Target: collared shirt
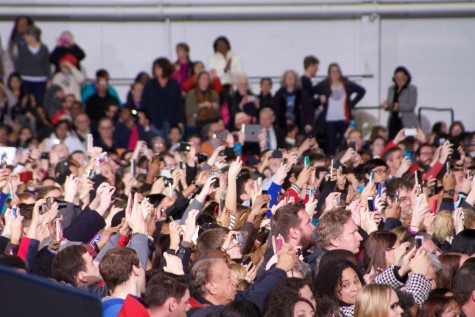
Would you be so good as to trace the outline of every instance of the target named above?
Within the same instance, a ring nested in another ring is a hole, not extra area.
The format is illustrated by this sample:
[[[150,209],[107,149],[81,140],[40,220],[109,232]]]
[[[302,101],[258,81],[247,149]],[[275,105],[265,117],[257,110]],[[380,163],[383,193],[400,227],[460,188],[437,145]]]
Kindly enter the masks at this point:
[[[277,140],[275,131],[273,127],[269,127],[271,128],[265,130],[267,139],[267,149],[276,150],[277,148]]]

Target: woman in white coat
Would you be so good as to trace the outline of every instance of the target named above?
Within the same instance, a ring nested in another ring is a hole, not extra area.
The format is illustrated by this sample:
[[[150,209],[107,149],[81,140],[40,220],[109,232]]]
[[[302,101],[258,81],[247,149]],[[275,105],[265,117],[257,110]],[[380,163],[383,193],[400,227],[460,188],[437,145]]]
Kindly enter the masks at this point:
[[[220,79],[223,85],[229,85],[233,83],[237,75],[243,74],[243,68],[240,57],[235,53],[231,51],[231,46],[229,41],[226,37],[222,36],[217,38],[214,42],[213,46],[215,53],[209,60],[209,67],[210,71],[215,70],[217,75]]]

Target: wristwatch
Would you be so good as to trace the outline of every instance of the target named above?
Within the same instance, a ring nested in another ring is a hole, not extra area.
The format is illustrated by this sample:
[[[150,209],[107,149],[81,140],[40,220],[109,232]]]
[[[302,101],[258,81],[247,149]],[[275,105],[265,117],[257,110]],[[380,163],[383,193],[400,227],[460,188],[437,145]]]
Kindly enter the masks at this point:
[[[455,195],[455,190],[444,190],[443,193],[446,194],[453,196]]]

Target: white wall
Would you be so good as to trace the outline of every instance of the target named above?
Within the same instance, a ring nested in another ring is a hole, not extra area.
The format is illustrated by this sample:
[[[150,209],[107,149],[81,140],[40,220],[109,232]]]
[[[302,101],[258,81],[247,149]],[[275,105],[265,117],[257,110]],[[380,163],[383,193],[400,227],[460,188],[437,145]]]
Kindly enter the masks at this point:
[[[149,70],[154,57],[173,55],[173,47],[178,42],[184,41],[190,44],[192,59],[207,61],[212,52],[212,42],[219,35],[227,35],[235,51],[241,55],[246,72],[251,76],[278,76],[286,69],[292,68],[301,72],[303,55],[314,54],[321,60],[320,74],[325,74],[328,64],[335,61],[339,62],[345,74],[373,74],[374,78],[363,79],[359,82],[366,87],[367,93],[360,105],[375,105],[384,99],[394,68],[400,64],[408,67],[419,90],[419,106],[454,107],[456,119],[462,119],[469,129],[475,130],[475,108],[471,104],[475,97],[475,91],[472,87],[475,79],[475,65],[473,58],[475,51],[475,20],[469,18],[447,19],[416,19],[371,21],[364,19],[311,21],[173,21],[168,24],[164,22],[102,22],[98,21],[84,22],[47,22],[41,21],[37,23],[43,32],[43,41],[52,49],[61,31],[67,29],[73,32],[77,42],[86,50],[87,58],[83,63],[90,77],[101,67],[107,68],[114,78],[132,78],[140,71]],[[0,34],[5,46],[12,26],[11,22],[1,21]],[[368,114],[372,124],[386,122],[386,114],[378,111]],[[443,117],[429,113],[432,123]],[[125,97],[127,86],[119,87],[121,95]]]

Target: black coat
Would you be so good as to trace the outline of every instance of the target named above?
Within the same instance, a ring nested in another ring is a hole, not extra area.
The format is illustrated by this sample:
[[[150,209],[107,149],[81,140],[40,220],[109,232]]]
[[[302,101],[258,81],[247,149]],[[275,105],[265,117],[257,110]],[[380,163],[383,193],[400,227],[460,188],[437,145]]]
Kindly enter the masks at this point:
[[[302,131],[306,124],[313,125],[313,108],[311,100],[306,91],[298,89],[294,91],[296,98],[295,97],[294,108],[295,124],[297,124]],[[273,104],[273,109],[276,119],[276,123],[281,129],[286,130],[287,125],[286,120],[286,100],[288,93],[285,87],[281,87],[277,92],[274,97]]]

